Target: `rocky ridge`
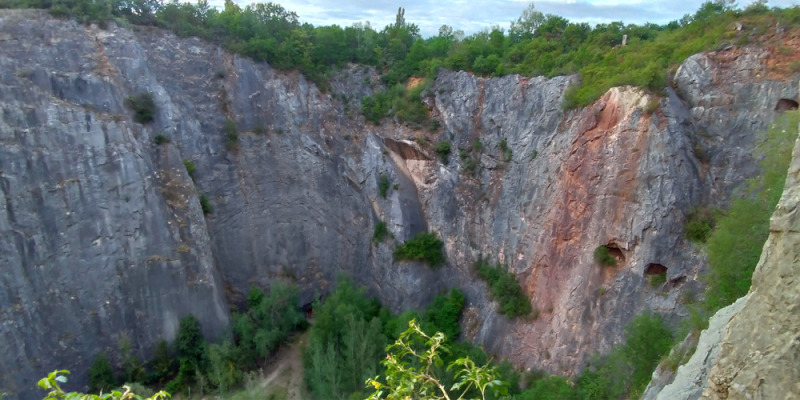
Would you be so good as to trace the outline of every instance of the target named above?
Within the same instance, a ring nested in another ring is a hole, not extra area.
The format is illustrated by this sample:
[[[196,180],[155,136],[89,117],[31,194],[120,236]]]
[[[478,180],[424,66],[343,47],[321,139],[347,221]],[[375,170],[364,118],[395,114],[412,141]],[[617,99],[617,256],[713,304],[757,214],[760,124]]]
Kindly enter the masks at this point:
[[[572,375],[593,351],[606,351],[621,338],[623,325],[645,307],[674,318],[682,312],[681,294],[700,290],[695,278],[704,268],[704,259],[683,237],[683,223],[691,206],[724,203],[729,193],[755,171],[750,149],[756,136],[777,116],[780,99],[797,99],[797,85],[765,78],[767,50],[735,48],[736,56],[694,55],[676,72],[675,87],[659,100],[634,88],[614,88],[591,107],[563,112],[562,95],[577,77],[529,78],[514,76],[484,79],[462,72],[441,72],[424,100],[442,127],[437,134],[416,132],[389,122],[377,127],[363,124],[355,98],[376,89],[372,70],[356,67],[336,80],[332,94],[323,93],[297,73],[284,74],[194,38],[180,39],[157,29],[84,26],[30,11],[0,12],[0,210],[0,264],[10,266],[0,279],[0,386],[13,397],[34,398],[35,380],[56,367],[74,369],[78,383],[97,350],[113,351],[128,340],[136,356],[147,357],[158,339],[173,338],[179,317],[194,313],[211,339],[224,334],[231,304],[241,302],[252,284],[265,287],[276,278],[299,283],[305,303],[330,289],[340,271],[351,276],[395,310],[421,306],[446,287],[462,287],[470,304],[464,319],[465,336],[519,366]],[[510,320],[496,313],[484,285],[469,269],[480,253],[508,264],[539,311],[539,319]],[[445,241],[448,265],[434,271],[418,263],[393,263],[391,243],[372,244],[372,227],[383,219],[399,241],[425,230],[436,231]],[[473,176],[456,153],[447,166],[438,161],[430,143],[445,139],[467,152],[478,138],[483,150],[468,152],[478,165]],[[151,91],[158,110],[152,123],[138,124],[131,119],[126,97]],[[619,266],[601,269],[590,256],[597,245],[608,245]],[[650,289],[645,274],[667,269],[667,284]],[[380,173],[389,176],[394,186],[384,200],[377,191]],[[197,197],[208,196],[214,211],[204,216]],[[231,146],[224,129],[234,122],[239,136]],[[191,178],[182,164],[186,159],[197,165]],[[161,146],[153,143],[159,133],[172,141]],[[500,148],[503,140],[511,150],[510,156]]]

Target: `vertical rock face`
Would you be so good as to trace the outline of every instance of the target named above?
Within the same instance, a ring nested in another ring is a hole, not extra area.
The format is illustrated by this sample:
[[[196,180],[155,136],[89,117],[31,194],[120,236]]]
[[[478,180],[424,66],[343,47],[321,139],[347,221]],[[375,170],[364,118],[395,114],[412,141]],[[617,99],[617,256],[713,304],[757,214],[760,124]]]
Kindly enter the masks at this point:
[[[0,12],[0,266],[0,387],[13,397],[35,398],[35,380],[55,368],[71,368],[81,384],[92,357],[101,350],[116,354],[121,342],[130,342],[136,356],[147,357],[158,339],[173,337],[180,318],[193,312],[210,338],[226,334],[230,306],[239,303],[252,285],[265,287],[277,278],[299,283],[304,303],[328,292],[340,272],[352,276],[395,310],[422,306],[447,287],[464,288],[469,304],[463,335],[521,366],[572,374],[593,351],[605,351],[621,339],[622,326],[645,307],[673,316],[681,312],[680,294],[699,289],[695,278],[704,265],[704,259],[683,238],[683,223],[691,206],[725,201],[729,192],[755,170],[749,151],[759,131],[774,119],[780,98],[796,98],[796,87],[786,82],[758,79],[763,52],[694,56],[677,72],[676,87],[654,107],[652,96],[631,88],[614,88],[591,107],[566,112],[561,109],[563,94],[577,77],[480,79],[463,72],[441,72],[425,100],[443,129],[434,134],[412,131],[392,123],[366,127],[356,111],[359,97],[372,92],[372,70],[356,67],[335,79],[333,94],[322,93],[296,73],[284,74],[193,38],[181,39],[159,30],[86,27],[31,11]],[[497,314],[484,285],[470,269],[479,254],[507,263],[540,313],[539,318],[510,320]],[[422,264],[392,262],[393,243],[371,243],[376,221],[384,220],[398,241],[425,230],[436,231],[445,242],[448,264],[435,271]],[[134,123],[125,98],[150,91],[157,105],[153,122]],[[618,266],[600,268],[591,258],[598,245],[609,246]],[[449,140],[454,150],[447,165],[441,163],[428,143]],[[650,288],[643,274],[666,269],[668,282],[659,289]],[[381,174],[392,182],[385,198],[378,193]],[[213,210],[204,216],[198,197],[206,195]],[[183,160],[197,166],[190,178]],[[159,133],[172,141],[155,145]]]
[[[770,222],[770,235],[764,246],[761,258],[753,276],[752,286],[744,302],[743,309],[732,318],[720,347],[719,355],[708,378],[708,386],[703,393],[703,399],[787,399],[800,397],[800,321],[800,288],[797,283],[800,272],[800,209],[800,141],[795,146],[784,192]]]
[[[654,378],[650,383],[642,396],[642,400],[648,399],[667,400],[696,400],[700,397],[708,382],[708,375],[718,356],[721,342],[732,316],[739,312],[744,304],[745,296],[732,304],[720,310],[710,318],[708,328],[702,331],[699,337],[692,341],[691,335],[678,349],[672,351],[690,352],[693,342],[696,349],[688,361],[683,365],[679,366],[674,374],[669,373],[660,366],[654,374]],[[659,384],[661,380],[669,380],[665,383]]]

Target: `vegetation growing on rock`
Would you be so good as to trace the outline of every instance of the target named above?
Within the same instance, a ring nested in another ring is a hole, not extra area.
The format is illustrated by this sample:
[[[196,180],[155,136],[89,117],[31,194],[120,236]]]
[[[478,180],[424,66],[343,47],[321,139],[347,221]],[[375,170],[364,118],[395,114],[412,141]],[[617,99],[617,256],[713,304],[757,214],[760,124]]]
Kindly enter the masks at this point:
[[[528,315],[532,312],[531,301],[525,294],[516,279],[516,276],[509,270],[507,265],[503,265],[498,262],[495,266],[491,266],[487,258],[480,256],[474,265],[474,269],[478,272],[479,276],[486,282],[489,288],[491,296],[499,305],[499,311],[510,318]]]
[[[394,251],[394,256],[397,260],[420,261],[426,262],[432,267],[436,267],[444,263],[443,243],[435,233],[420,232],[411,239],[400,245]]]
[[[616,259],[611,255],[609,247],[602,245],[596,247],[593,253],[593,260],[602,266],[610,266],[612,267],[617,265]]]
[[[152,93],[148,92],[144,92],[127,98],[127,103],[134,112],[134,120],[139,123],[148,123],[153,121],[156,108]]]

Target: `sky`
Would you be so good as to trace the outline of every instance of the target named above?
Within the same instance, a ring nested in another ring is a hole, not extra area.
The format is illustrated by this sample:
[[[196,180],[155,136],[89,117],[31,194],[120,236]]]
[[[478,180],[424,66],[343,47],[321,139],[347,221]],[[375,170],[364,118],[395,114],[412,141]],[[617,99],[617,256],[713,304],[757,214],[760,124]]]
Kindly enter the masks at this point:
[[[298,14],[301,22],[307,22],[317,26],[336,24],[343,27],[351,26],[355,23],[369,21],[374,29],[379,30],[394,21],[399,6],[405,8],[405,21],[418,25],[423,38],[437,35],[439,27],[446,24],[457,30],[462,30],[468,35],[496,25],[507,30],[510,22],[518,18],[531,1],[527,0],[457,0],[451,1],[417,0],[271,0]],[[586,22],[592,25],[616,21],[639,24],[647,22],[662,24],[679,19],[686,14],[695,14],[703,0],[536,0],[534,5],[537,11],[561,16],[572,22]],[[800,0],[768,0],[769,7],[785,7],[800,5]],[[254,1],[248,0],[232,0],[243,7]],[[225,0],[209,0],[209,4],[220,7]],[[745,7],[754,0],[739,0],[738,4]],[[259,0],[265,3],[270,0]]]

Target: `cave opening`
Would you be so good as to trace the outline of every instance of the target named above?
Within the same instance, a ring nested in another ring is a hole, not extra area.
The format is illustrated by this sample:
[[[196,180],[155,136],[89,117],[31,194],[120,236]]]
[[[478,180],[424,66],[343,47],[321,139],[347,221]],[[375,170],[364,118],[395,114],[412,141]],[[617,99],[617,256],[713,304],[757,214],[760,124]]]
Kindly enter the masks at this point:
[[[794,100],[785,98],[781,98],[776,104],[775,111],[784,112],[794,110],[798,110],[798,102]]]
[[[606,245],[607,250],[608,248],[609,254],[617,261],[617,265],[621,265],[625,263],[625,257],[622,251],[616,243],[612,242]]]
[[[655,263],[650,263],[645,267],[644,274],[647,275],[657,275],[666,274],[668,268],[661,264]]]

